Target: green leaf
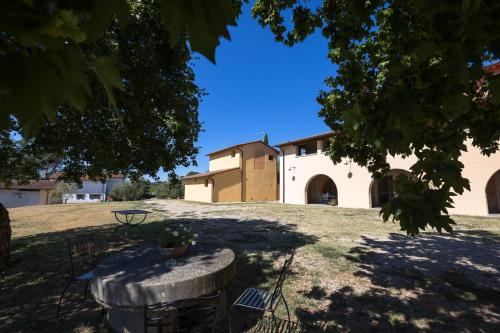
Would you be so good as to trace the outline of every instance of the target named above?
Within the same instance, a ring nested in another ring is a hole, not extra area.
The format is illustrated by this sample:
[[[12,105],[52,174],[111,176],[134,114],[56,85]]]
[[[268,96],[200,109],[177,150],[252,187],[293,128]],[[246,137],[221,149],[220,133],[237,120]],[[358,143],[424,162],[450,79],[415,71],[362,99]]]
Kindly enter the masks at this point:
[[[111,106],[116,107],[116,102],[114,96],[113,89],[124,90],[121,80],[120,74],[116,66],[116,60],[112,57],[104,57],[99,57],[95,62],[92,67],[95,73],[99,79],[105,89],[108,100]]]
[[[53,119],[58,107],[67,100],[77,108],[82,109],[90,93],[87,78],[84,71],[85,63],[80,53],[72,45],[63,50],[49,50],[30,53],[12,54],[0,60],[0,89],[3,93],[4,105],[3,111],[14,116],[19,120],[24,135],[30,137],[43,122],[44,118]]]
[[[119,23],[122,28],[126,27],[128,23],[129,6],[126,0],[108,0],[104,1],[100,0],[91,0],[89,18],[85,24],[83,29],[87,32],[89,42],[92,41],[102,36],[103,33],[108,30],[114,17],[116,17]]]
[[[44,21],[46,25],[42,25],[38,30],[38,33],[52,37],[66,37],[71,39],[78,43],[83,42],[86,38],[85,32],[81,31],[78,23],[79,19],[78,15],[72,10],[63,9],[58,11],[53,15]]]
[[[206,57],[215,64],[215,50],[219,43],[220,36],[230,39],[230,35],[227,26],[236,26],[236,19],[240,12],[240,6],[235,4],[232,0],[214,0],[210,1],[198,0],[160,0],[160,9],[163,23],[168,27],[171,44],[174,44],[178,42],[183,32],[186,30],[192,50],[200,53]]]
[[[488,83],[488,87],[489,91],[488,93],[490,97],[491,102],[495,104],[500,104],[500,76],[497,75],[489,79]]]

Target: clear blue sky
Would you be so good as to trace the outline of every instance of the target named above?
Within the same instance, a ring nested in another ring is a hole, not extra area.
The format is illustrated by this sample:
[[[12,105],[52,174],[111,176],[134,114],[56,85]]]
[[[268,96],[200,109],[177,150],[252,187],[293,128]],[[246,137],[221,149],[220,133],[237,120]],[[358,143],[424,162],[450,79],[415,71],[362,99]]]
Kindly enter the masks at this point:
[[[208,167],[207,153],[242,142],[261,139],[263,135],[258,132],[267,132],[269,136],[269,143],[273,145],[280,142],[328,131],[328,128],[318,116],[319,106],[315,100],[319,92],[324,86],[324,80],[327,76],[334,75],[336,68],[327,58],[327,42],[318,32],[305,42],[290,48],[275,41],[270,31],[261,27],[250,15],[250,9],[247,5],[239,19],[238,26],[230,29],[231,41],[223,40],[216,51],[216,66],[197,54],[194,65],[196,83],[207,91],[208,95],[203,98],[199,110],[204,132],[200,134],[197,144],[200,151],[197,157],[198,167],[179,167],[176,171],[178,175],[184,175],[189,171],[206,171]],[[161,172],[159,175],[163,180],[166,176]]]

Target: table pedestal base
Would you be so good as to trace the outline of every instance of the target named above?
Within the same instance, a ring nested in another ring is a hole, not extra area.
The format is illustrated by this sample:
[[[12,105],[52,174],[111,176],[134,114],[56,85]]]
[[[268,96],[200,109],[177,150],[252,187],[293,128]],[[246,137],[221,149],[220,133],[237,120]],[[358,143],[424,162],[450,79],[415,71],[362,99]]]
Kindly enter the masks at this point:
[[[144,319],[143,308],[137,308],[137,312],[129,309],[125,310],[114,308],[112,308],[107,310],[107,317],[106,317],[108,326],[111,332],[122,333],[144,333]]]
[[[144,333],[144,307],[137,308],[129,308],[125,309],[119,308],[110,308],[108,309],[106,318],[108,326],[111,332],[120,333]],[[219,304],[217,316],[217,322],[219,323],[227,318],[227,294],[224,289],[221,293],[221,298]]]

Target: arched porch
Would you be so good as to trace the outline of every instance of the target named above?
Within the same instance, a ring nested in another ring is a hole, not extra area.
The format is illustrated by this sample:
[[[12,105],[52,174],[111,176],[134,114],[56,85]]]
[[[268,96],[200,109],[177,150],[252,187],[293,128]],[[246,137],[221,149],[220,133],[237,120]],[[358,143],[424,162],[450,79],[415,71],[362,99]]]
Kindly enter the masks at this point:
[[[497,170],[490,178],[487,183],[486,188],[486,194],[488,209],[488,214],[500,214],[500,170]]]
[[[372,208],[380,207],[389,201],[394,197],[393,181],[396,176],[402,174],[406,174],[411,175],[408,171],[400,169],[392,169],[381,179],[375,179],[371,182],[370,189],[370,200]]]
[[[306,186],[306,204],[325,204],[338,205],[338,194],[336,185],[332,179],[325,175],[321,174],[315,176],[311,178]]]

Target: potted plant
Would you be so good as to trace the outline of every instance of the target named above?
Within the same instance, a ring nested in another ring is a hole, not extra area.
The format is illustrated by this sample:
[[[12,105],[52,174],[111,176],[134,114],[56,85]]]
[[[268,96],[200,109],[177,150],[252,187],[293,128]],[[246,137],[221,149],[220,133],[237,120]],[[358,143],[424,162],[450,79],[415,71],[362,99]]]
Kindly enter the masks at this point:
[[[159,249],[162,254],[173,257],[180,257],[186,252],[189,245],[196,245],[197,234],[193,233],[190,228],[181,224],[176,228],[168,228],[164,229],[160,236],[160,244]]]

